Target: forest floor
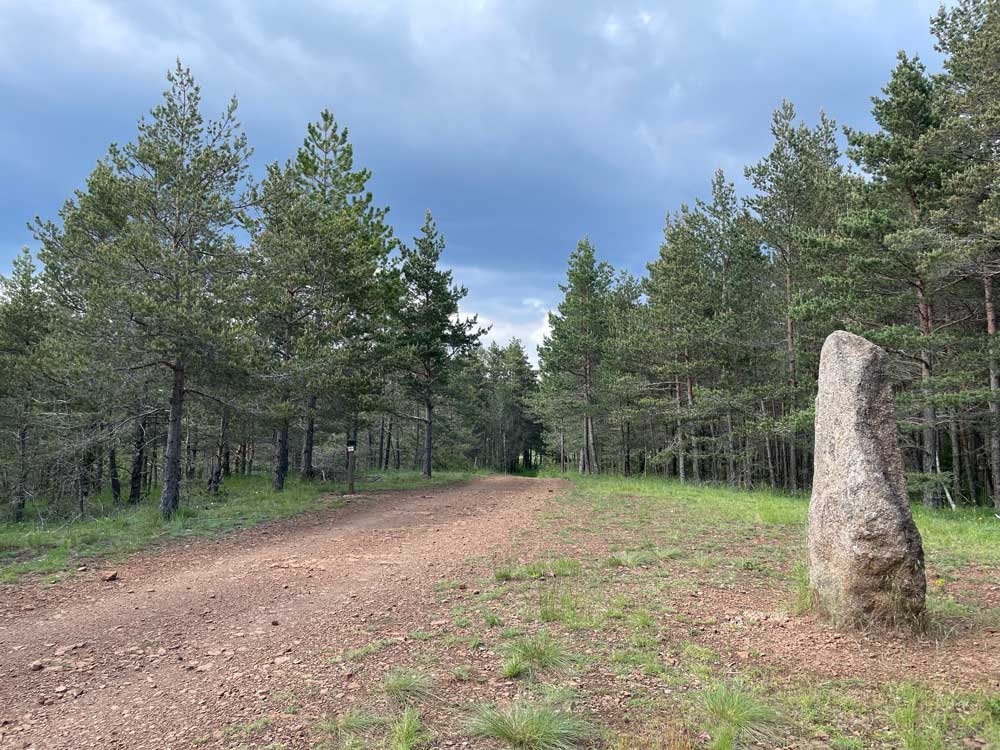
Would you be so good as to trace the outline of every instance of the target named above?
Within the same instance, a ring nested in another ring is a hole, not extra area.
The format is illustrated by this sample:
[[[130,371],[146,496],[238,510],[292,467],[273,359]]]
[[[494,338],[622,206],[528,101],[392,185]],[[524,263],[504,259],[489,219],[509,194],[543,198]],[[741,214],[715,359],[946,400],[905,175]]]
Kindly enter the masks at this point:
[[[1000,526],[982,517],[917,514],[929,562],[930,625],[923,634],[837,633],[802,611],[805,502],[795,498],[638,480],[486,477],[453,486],[362,495],[343,505],[212,538],[174,541],[116,564],[114,581],[98,565],[55,584],[37,578],[3,586],[0,616],[0,747],[47,748],[454,748],[685,750],[692,748],[905,748],[909,750],[1000,748]]]

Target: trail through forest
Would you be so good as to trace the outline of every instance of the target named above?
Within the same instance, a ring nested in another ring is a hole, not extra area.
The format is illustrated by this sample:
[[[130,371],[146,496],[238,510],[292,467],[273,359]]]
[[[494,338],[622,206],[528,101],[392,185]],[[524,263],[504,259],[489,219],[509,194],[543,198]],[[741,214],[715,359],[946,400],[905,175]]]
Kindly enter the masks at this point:
[[[103,582],[107,570],[89,570],[51,589],[37,584],[9,588],[3,599],[0,630],[0,746],[52,748],[118,747],[137,748],[193,747],[201,737],[237,745],[219,729],[259,719],[273,694],[312,682],[332,700],[352,686],[332,672],[331,656],[360,641],[373,619],[418,608],[438,580],[470,574],[468,558],[507,548],[513,533],[533,519],[545,496],[563,484],[559,481],[495,477],[443,489],[397,492],[360,497],[332,514],[302,518],[139,556],[116,568],[117,581]],[[292,722],[286,740],[308,747],[308,727]]]

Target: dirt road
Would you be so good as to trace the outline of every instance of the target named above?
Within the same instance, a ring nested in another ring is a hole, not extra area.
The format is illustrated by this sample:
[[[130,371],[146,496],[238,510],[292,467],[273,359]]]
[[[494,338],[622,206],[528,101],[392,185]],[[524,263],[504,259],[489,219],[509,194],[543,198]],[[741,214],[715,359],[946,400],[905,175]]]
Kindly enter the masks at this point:
[[[170,748],[239,746],[242,731],[276,710],[275,696],[288,696],[287,718],[268,732],[276,747],[312,747],[310,720],[297,717],[302,699],[334,710],[354,687],[334,657],[372,642],[373,632],[401,637],[420,624],[414,613],[448,581],[488,575],[494,561],[510,555],[516,534],[534,522],[535,515],[562,484],[556,480],[492,477],[442,489],[386,493],[359,498],[342,509],[192,543],[175,544],[120,564],[116,582],[102,582],[100,570],[88,570],[53,588],[33,583],[5,589],[0,617],[0,748]]]

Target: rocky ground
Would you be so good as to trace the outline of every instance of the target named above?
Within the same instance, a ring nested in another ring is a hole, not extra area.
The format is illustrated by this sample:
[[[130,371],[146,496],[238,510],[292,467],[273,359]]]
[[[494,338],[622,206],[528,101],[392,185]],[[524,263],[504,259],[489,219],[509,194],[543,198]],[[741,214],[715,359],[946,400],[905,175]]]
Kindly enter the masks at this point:
[[[5,589],[0,617],[0,746],[51,748],[178,748],[217,743],[227,747],[234,727],[259,721],[274,709],[273,696],[304,694],[334,713],[357,686],[331,656],[371,641],[369,622],[393,622],[382,635],[402,640],[411,629],[428,625],[419,612],[438,581],[483,573],[468,558],[506,553],[517,530],[533,523],[547,496],[562,484],[551,480],[490,478],[451,488],[358,497],[344,509],[165,549],[135,558],[116,568],[113,581],[107,569],[87,570],[54,587],[31,583]],[[271,733],[289,747],[311,747],[311,727],[294,712]]]
[[[753,736],[759,747],[949,747],[945,744],[904,744],[905,735],[982,749],[1000,734],[1000,689],[1000,633],[992,608],[1000,591],[995,569],[954,577],[954,594],[981,605],[976,614],[939,619],[936,630],[917,636],[837,632],[794,609],[791,563],[803,532],[794,527],[726,523],[684,505],[633,497],[572,498],[567,481],[494,476],[451,487],[358,496],[346,506],[211,539],[174,543],[111,568],[93,564],[55,586],[31,580],[4,589],[0,628],[0,748],[320,748],[386,746],[391,724],[409,704],[418,709],[423,727],[408,747],[499,748],[502,744],[469,731],[469,718],[476,706],[525,699],[584,716],[592,730],[582,742],[586,747],[664,750],[717,747],[720,718],[705,693],[723,684],[774,707],[776,720]],[[505,673],[516,644],[539,638],[566,663],[517,676]]]

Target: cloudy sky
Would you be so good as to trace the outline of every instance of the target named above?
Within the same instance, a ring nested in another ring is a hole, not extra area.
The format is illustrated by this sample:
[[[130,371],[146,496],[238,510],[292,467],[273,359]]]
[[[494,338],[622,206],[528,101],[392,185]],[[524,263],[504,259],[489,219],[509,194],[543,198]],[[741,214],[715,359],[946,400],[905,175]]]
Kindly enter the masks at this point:
[[[845,125],[868,127],[869,98],[884,83],[899,48],[917,52],[934,68],[938,60],[926,27],[939,0],[622,0],[369,0],[142,2],[135,0],[0,0],[0,270],[31,237],[24,223],[35,215],[51,218],[112,142],[131,139],[137,118],[157,102],[166,72],[180,56],[202,85],[208,115],[216,114],[233,92],[240,98],[240,117],[255,149],[255,167],[293,155],[308,122],[327,106],[350,128],[357,159],[374,171],[373,189],[402,238],[412,237],[429,207],[447,238],[446,262],[470,292],[465,308],[492,324],[498,341],[517,334],[532,347],[541,340],[546,310],[557,303],[566,256],[581,236],[590,235],[603,259],[637,272],[656,254],[665,213],[705,193],[712,171],[720,166],[741,185],[742,168],[768,151],[770,112],[787,97],[810,122],[821,108]]]

